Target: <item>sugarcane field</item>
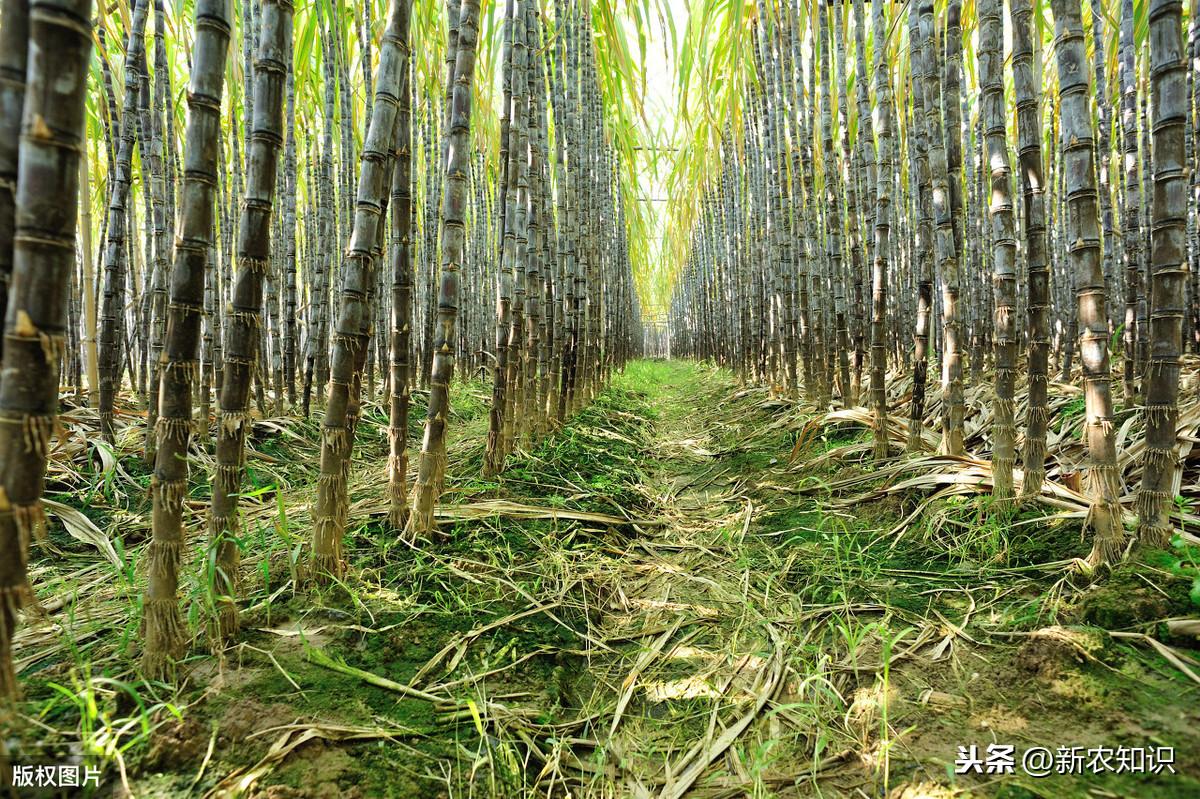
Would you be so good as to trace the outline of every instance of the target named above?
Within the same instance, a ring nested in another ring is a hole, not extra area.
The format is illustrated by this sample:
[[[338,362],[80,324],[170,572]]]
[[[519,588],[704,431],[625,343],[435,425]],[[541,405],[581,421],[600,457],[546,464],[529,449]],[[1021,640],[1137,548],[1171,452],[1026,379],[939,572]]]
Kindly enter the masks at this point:
[[[1200,0],[0,0],[0,754],[0,797],[160,799],[1200,799]]]

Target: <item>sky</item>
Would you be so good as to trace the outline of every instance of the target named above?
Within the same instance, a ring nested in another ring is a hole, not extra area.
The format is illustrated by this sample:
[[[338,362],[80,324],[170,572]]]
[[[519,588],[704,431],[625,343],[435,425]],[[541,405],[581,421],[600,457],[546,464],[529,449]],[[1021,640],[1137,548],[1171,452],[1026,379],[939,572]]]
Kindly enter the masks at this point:
[[[676,126],[677,84],[676,59],[669,25],[673,20],[677,44],[687,25],[689,6],[688,0],[650,0],[651,4],[648,24],[645,63],[643,105],[646,120],[643,124],[643,139],[648,145],[667,149],[672,146]],[[644,153],[639,193],[653,223],[653,233],[650,238],[650,258],[646,267],[653,272],[664,268],[662,240],[666,207],[665,177],[670,167],[670,150],[660,150],[658,169],[653,171],[650,163],[653,153]],[[626,15],[624,19],[629,41],[638,41],[632,21]],[[648,277],[641,285],[662,285],[662,278]],[[652,309],[646,307],[651,298],[643,297],[643,307],[647,310],[657,310],[665,313],[665,308]],[[625,9],[627,2],[618,0],[620,8]]]

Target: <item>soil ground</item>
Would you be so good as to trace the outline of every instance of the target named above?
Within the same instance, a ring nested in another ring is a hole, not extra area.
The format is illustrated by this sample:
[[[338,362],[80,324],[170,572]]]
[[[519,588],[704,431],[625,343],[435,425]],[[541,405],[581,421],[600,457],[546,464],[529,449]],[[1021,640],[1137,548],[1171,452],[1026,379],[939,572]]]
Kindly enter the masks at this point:
[[[442,535],[413,549],[385,524],[386,417],[368,405],[353,470],[348,579],[321,591],[300,583],[316,440],[315,423],[262,424],[250,468],[241,644],[217,656],[207,651],[199,576],[183,586],[195,640],[175,686],[143,681],[135,672],[144,500],[119,487],[146,479],[126,462],[84,502],[66,474],[58,487],[96,524],[117,529],[118,570],[60,528],[36,558],[34,575],[47,616],[26,624],[17,647],[27,693],[7,745],[12,762],[82,760],[104,763],[105,794],[146,796],[369,797],[792,797],[1200,797],[1200,686],[1192,678],[1196,640],[1165,620],[1194,616],[1195,555],[1186,547],[1142,553],[1094,585],[1071,573],[1068,559],[1087,553],[1079,519],[1033,506],[999,512],[982,496],[952,497],[924,507],[921,487],[858,503],[843,486],[882,486],[863,454],[867,431],[853,424],[815,426],[796,403],[740,386],[725,372],[690,363],[632,363],[592,404],[546,442],[515,456],[501,479],[479,479],[486,414],[480,390],[458,391]],[[1021,771],[1021,753],[1033,747],[1174,747],[1173,775],[1106,771],[1033,777]],[[959,747],[1014,746],[1015,774],[954,774]],[[205,486],[192,495],[198,565]]]

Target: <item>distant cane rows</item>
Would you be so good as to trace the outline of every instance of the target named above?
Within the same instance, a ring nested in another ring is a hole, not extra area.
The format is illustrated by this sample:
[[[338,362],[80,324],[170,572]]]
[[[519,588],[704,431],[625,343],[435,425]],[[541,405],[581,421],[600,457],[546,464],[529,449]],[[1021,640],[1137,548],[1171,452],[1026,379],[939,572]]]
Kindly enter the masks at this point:
[[[1091,566],[1119,561],[1133,541],[1162,546],[1172,535],[1178,453],[1179,391],[1184,332],[1200,352],[1200,246],[1196,146],[1200,118],[1194,69],[1200,50],[1195,1],[1190,4],[1186,33],[1180,0],[1151,0],[1135,9],[1132,0],[1010,0],[1008,4],[873,0],[838,3],[769,3],[746,36],[753,66],[736,116],[721,135],[719,170],[710,174],[683,270],[672,295],[667,335],[648,332],[647,349],[715,361],[824,411],[836,405],[869,408],[875,460],[896,453],[889,432],[900,422],[911,454],[927,450],[926,426],[939,433],[942,454],[967,455],[968,416],[988,420],[980,442],[997,500],[1041,494],[1051,456],[1046,445],[1054,380],[1083,387],[1087,525],[1094,538]],[[1125,444],[1139,453],[1138,476],[1125,480],[1117,426],[1132,415],[1137,421]],[[1137,535],[1126,535],[1120,502],[1126,491],[1136,491]],[[981,404],[967,408],[965,388],[982,385]],[[1005,53],[1005,14],[1013,35]]]

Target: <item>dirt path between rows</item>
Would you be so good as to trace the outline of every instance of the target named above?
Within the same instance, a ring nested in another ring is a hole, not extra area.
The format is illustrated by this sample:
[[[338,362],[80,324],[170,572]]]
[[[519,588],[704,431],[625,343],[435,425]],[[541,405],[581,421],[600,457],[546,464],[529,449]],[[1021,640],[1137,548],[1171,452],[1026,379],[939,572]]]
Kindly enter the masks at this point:
[[[647,392],[656,420],[645,450],[653,457],[640,489],[662,524],[633,538],[614,564],[622,575],[617,593],[600,614],[600,639],[632,642],[615,657],[594,658],[597,746],[591,753],[610,767],[583,795],[740,797],[745,796],[1095,796],[1179,797],[1195,795],[1200,769],[1190,763],[1200,744],[1196,711],[1179,703],[1178,696],[1197,697],[1197,685],[1145,647],[1109,637],[1094,625],[1138,620],[1110,614],[1112,605],[1149,603],[1149,618],[1169,615],[1165,598],[1128,585],[1151,582],[1143,575],[1120,574],[1100,586],[1075,585],[1059,563],[1079,541],[1077,528],[1061,521],[1011,526],[1044,512],[1034,507],[1001,524],[968,501],[933,515],[941,526],[916,524],[890,540],[910,506],[882,499],[860,506],[834,501],[819,487],[871,469],[855,452],[866,431],[808,428],[804,410],[761,389],[741,390],[723,373],[670,363],[652,374]],[[954,774],[961,747],[976,747],[985,760],[989,745],[1014,751],[1015,768]],[[1174,767],[1118,771],[1116,750],[1172,751]],[[1023,771],[1022,755],[1041,747],[1058,757],[1048,775]],[[1166,583],[1177,597],[1187,585]]]
[[[753,785],[742,737],[758,722],[769,702],[783,691],[788,652],[766,593],[759,593],[760,580],[748,562],[739,562],[742,541],[753,518],[758,488],[737,472],[736,453],[729,452],[728,440],[743,437],[747,418],[722,422],[717,416],[732,388],[723,381],[707,387],[693,370],[675,367],[648,394],[657,420],[645,449],[653,459],[640,489],[662,524],[639,535],[617,560],[623,577],[618,592],[604,610],[599,624],[607,641],[638,641],[620,657],[594,663],[602,688],[595,705],[613,708],[598,728],[608,760],[619,770],[618,784],[628,796],[682,796],[715,766],[729,774],[705,785],[736,790]]]
[[[724,371],[687,362],[635,362],[557,434],[522,448],[499,479],[480,478],[487,392],[458,392],[458,426],[436,540],[408,547],[386,525],[386,414],[367,408],[352,471],[347,581],[319,589],[296,579],[306,539],[316,429],[302,426],[263,442],[290,471],[256,476],[284,487],[276,498],[247,508],[242,637],[219,657],[206,646],[195,570],[183,586],[195,639],[176,685],[148,684],[135,672],[138,583],[126,577],[78,596],[54,625],[31,626],[26,633],[27,730],[10,750],[60,759],[81,751],[104,764],[105,787],[116,795],[336,799],[744,797],[1127,797],[1167,799],[1200,795],[1200,687],[1143,637],[1160,619],[1192,615],[1189,588],[1163,552],[1132,562],[1098,585],[1076,584],[1062,564],[1087,546],[1075,518],[1050,518],[1034,507],[998,521],[982,497],[951,498],[911,516],[925,497],[918,473],[883,478],[866,456],[868,434],[858,423],[814,422],[811,411],[761,388],[742,388]],[[1174,748],[1174,773],[954,774],[959,747],[1030,749]],[[913,489],[879,498],[886,479],[912,481]],[[1186,642],[1169,640],[1173,657],[1193,658]],[[77,596],[65,576],[58,591]],[[64,651],[64,633],[81,648]]]

